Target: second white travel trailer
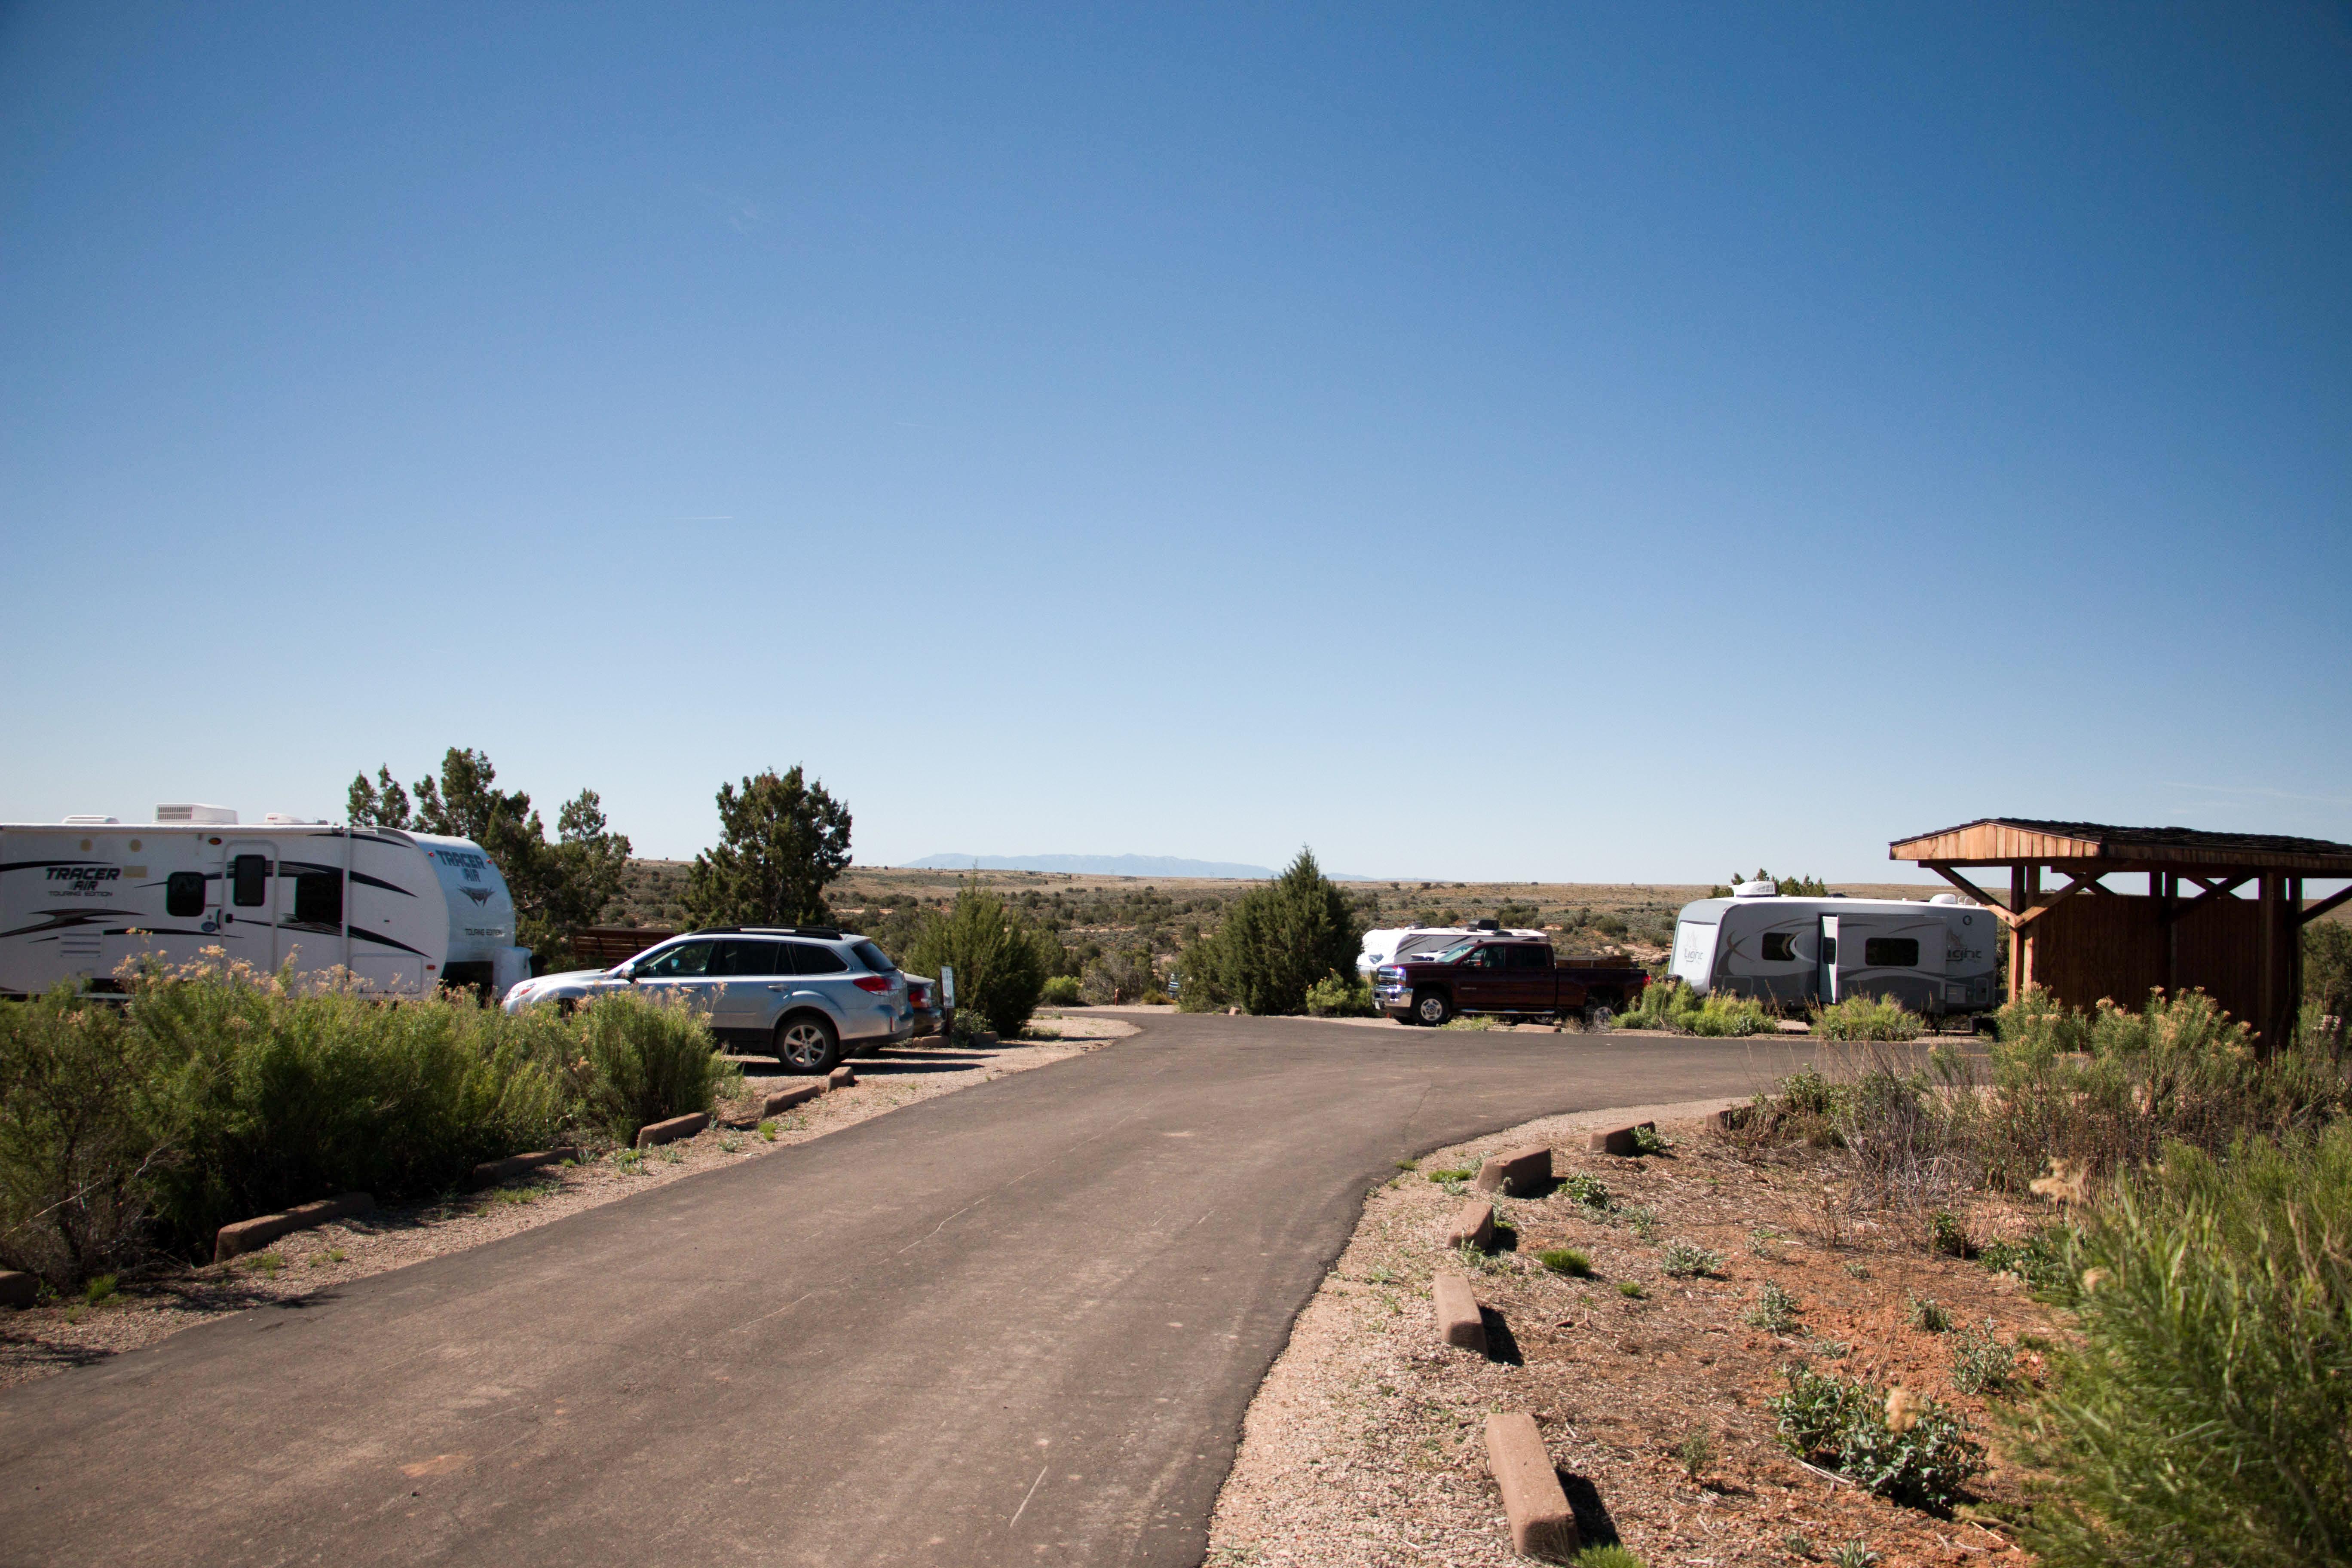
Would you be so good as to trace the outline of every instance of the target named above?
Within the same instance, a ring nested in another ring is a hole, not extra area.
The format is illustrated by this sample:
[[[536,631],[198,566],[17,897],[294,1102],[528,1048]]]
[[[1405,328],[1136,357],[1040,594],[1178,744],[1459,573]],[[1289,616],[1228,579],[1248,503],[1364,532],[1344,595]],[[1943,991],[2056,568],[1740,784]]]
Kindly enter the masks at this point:
[[[1367,931],[1357,963],[1360,977],[1367,977],[1382,965],[1398,963],[1412,955],[1441,950],[1465,937],[1485,934],[1543,939],[1548,933],[1542,931],[1502,928],[1496,920],[1477,920],[1461,925],[1436,927],[1416,926]]]
[[[1720,991],[1797,1008],[1864,995],[1887,997],[1916,1012],[1932,1016],[1983,1012],[2001,1003],[1995,983],[2000,925],[1994,913],[1954,894],[1938,894],[1925,901],[1779,895],[1770,882],[1741,883],[1731,897],[1698,900],[1684,907],[1677,919],[1671,972],[1701,994]]]
[[[0,824],[0,993],[26,996],[66,981],[110,983],[125,960],[243,962],[266,973],[290,964],[299,978],[318,978],[340,969],[372,993],[420,995],[443,984],[478,985],[499,996],[530,973],[530,952],[514,944],[515,910],[502,876],[478,845],[461,838],[270,816],[259,825],[243,825],[227,807],[159,805],[153,824],[125,824],[106,816],[72,816],[58,824]]]

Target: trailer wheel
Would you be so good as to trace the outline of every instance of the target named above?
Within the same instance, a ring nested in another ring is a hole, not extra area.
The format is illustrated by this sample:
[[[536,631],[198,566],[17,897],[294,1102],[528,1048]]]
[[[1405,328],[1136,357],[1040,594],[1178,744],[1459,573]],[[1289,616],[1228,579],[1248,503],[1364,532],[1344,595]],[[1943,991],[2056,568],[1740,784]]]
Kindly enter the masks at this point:
[[[829,1022],[820,1016],[804,1014],[786,1020],[776,1030],[774,1054],[788,1072],[803,1076],[829,1072],[841,1059],[840,1040]]]
[[[1441,1026],[1454,1016],[1454,1008],[1449,997],[1443,991],[1425,989],[1416,994],[1413,1005],[1413,1020],[1423,1026]]]

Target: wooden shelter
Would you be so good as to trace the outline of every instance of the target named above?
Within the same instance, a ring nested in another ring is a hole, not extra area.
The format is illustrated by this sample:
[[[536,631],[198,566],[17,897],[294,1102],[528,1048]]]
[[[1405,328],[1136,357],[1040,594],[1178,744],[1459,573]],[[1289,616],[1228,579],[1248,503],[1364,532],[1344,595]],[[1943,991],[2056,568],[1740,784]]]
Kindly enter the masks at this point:
[[[2286,837],[2008,818],[1988,818],[1892,843],[1889,858],[1923,865],[1993,910],[2010,928],[2009,997],[2039,984],[2070,1005],[2088,1009],[2103,997],[2137,1007],[2152,989],[2201,988],[2271,1042],[2290,1035],[2302,993],[2302,926],[2352,898],[2352,886],[2305,906],[2305,881],[2352,879],[2352,845]],[[1964,869],[2006,867],[2010,874],[2006,907],[1969,880]],[[2145,895],[2108,888],[2104,878],[2145,874]],[[2044,887],[2045,871],[2065,879],[2054,891]],[[2252,882],[2253,898],[2237,894]]]

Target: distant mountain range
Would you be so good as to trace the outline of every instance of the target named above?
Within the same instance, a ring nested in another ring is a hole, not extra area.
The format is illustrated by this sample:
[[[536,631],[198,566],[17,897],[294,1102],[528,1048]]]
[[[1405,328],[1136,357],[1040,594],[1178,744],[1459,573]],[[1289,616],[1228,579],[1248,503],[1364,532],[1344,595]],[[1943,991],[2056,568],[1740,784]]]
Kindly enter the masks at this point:
[[[1248,864],[1208,861],[1171,857],[1055,855],[1009,856],[940,854],[908,863],[900,868],[953,870],[965,869],[1035,871],[1082,875],[1176,879],[1270,879],[1278,873],[1266,867]],[[1326,872],[1333,880],[1365,881],[1376,879],[1349,873]]]

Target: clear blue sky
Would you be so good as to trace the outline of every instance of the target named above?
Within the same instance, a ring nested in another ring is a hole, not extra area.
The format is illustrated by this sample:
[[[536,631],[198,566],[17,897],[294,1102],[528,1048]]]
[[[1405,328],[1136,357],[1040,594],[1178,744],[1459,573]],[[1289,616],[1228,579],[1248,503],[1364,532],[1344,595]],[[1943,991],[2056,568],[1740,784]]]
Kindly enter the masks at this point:
[[[1889,838],[1991,813],[2352,836],[2352,26],[2342,5],[1267,8],[114,6],[13,5],[0,26],[0,820],[191,800],[333,816],[357,767],[418,775],[450,744],[477,745],[548,807],[589,784],[643,852],[685,856],[710,841],[720,780],[799,761],[852,805],[858,858],[886,864],[936,851],[1157,853],[1278,863],[1303,842],[1341,868],[1419,875],[1707,880],[1738,865],[1880,877]]]

